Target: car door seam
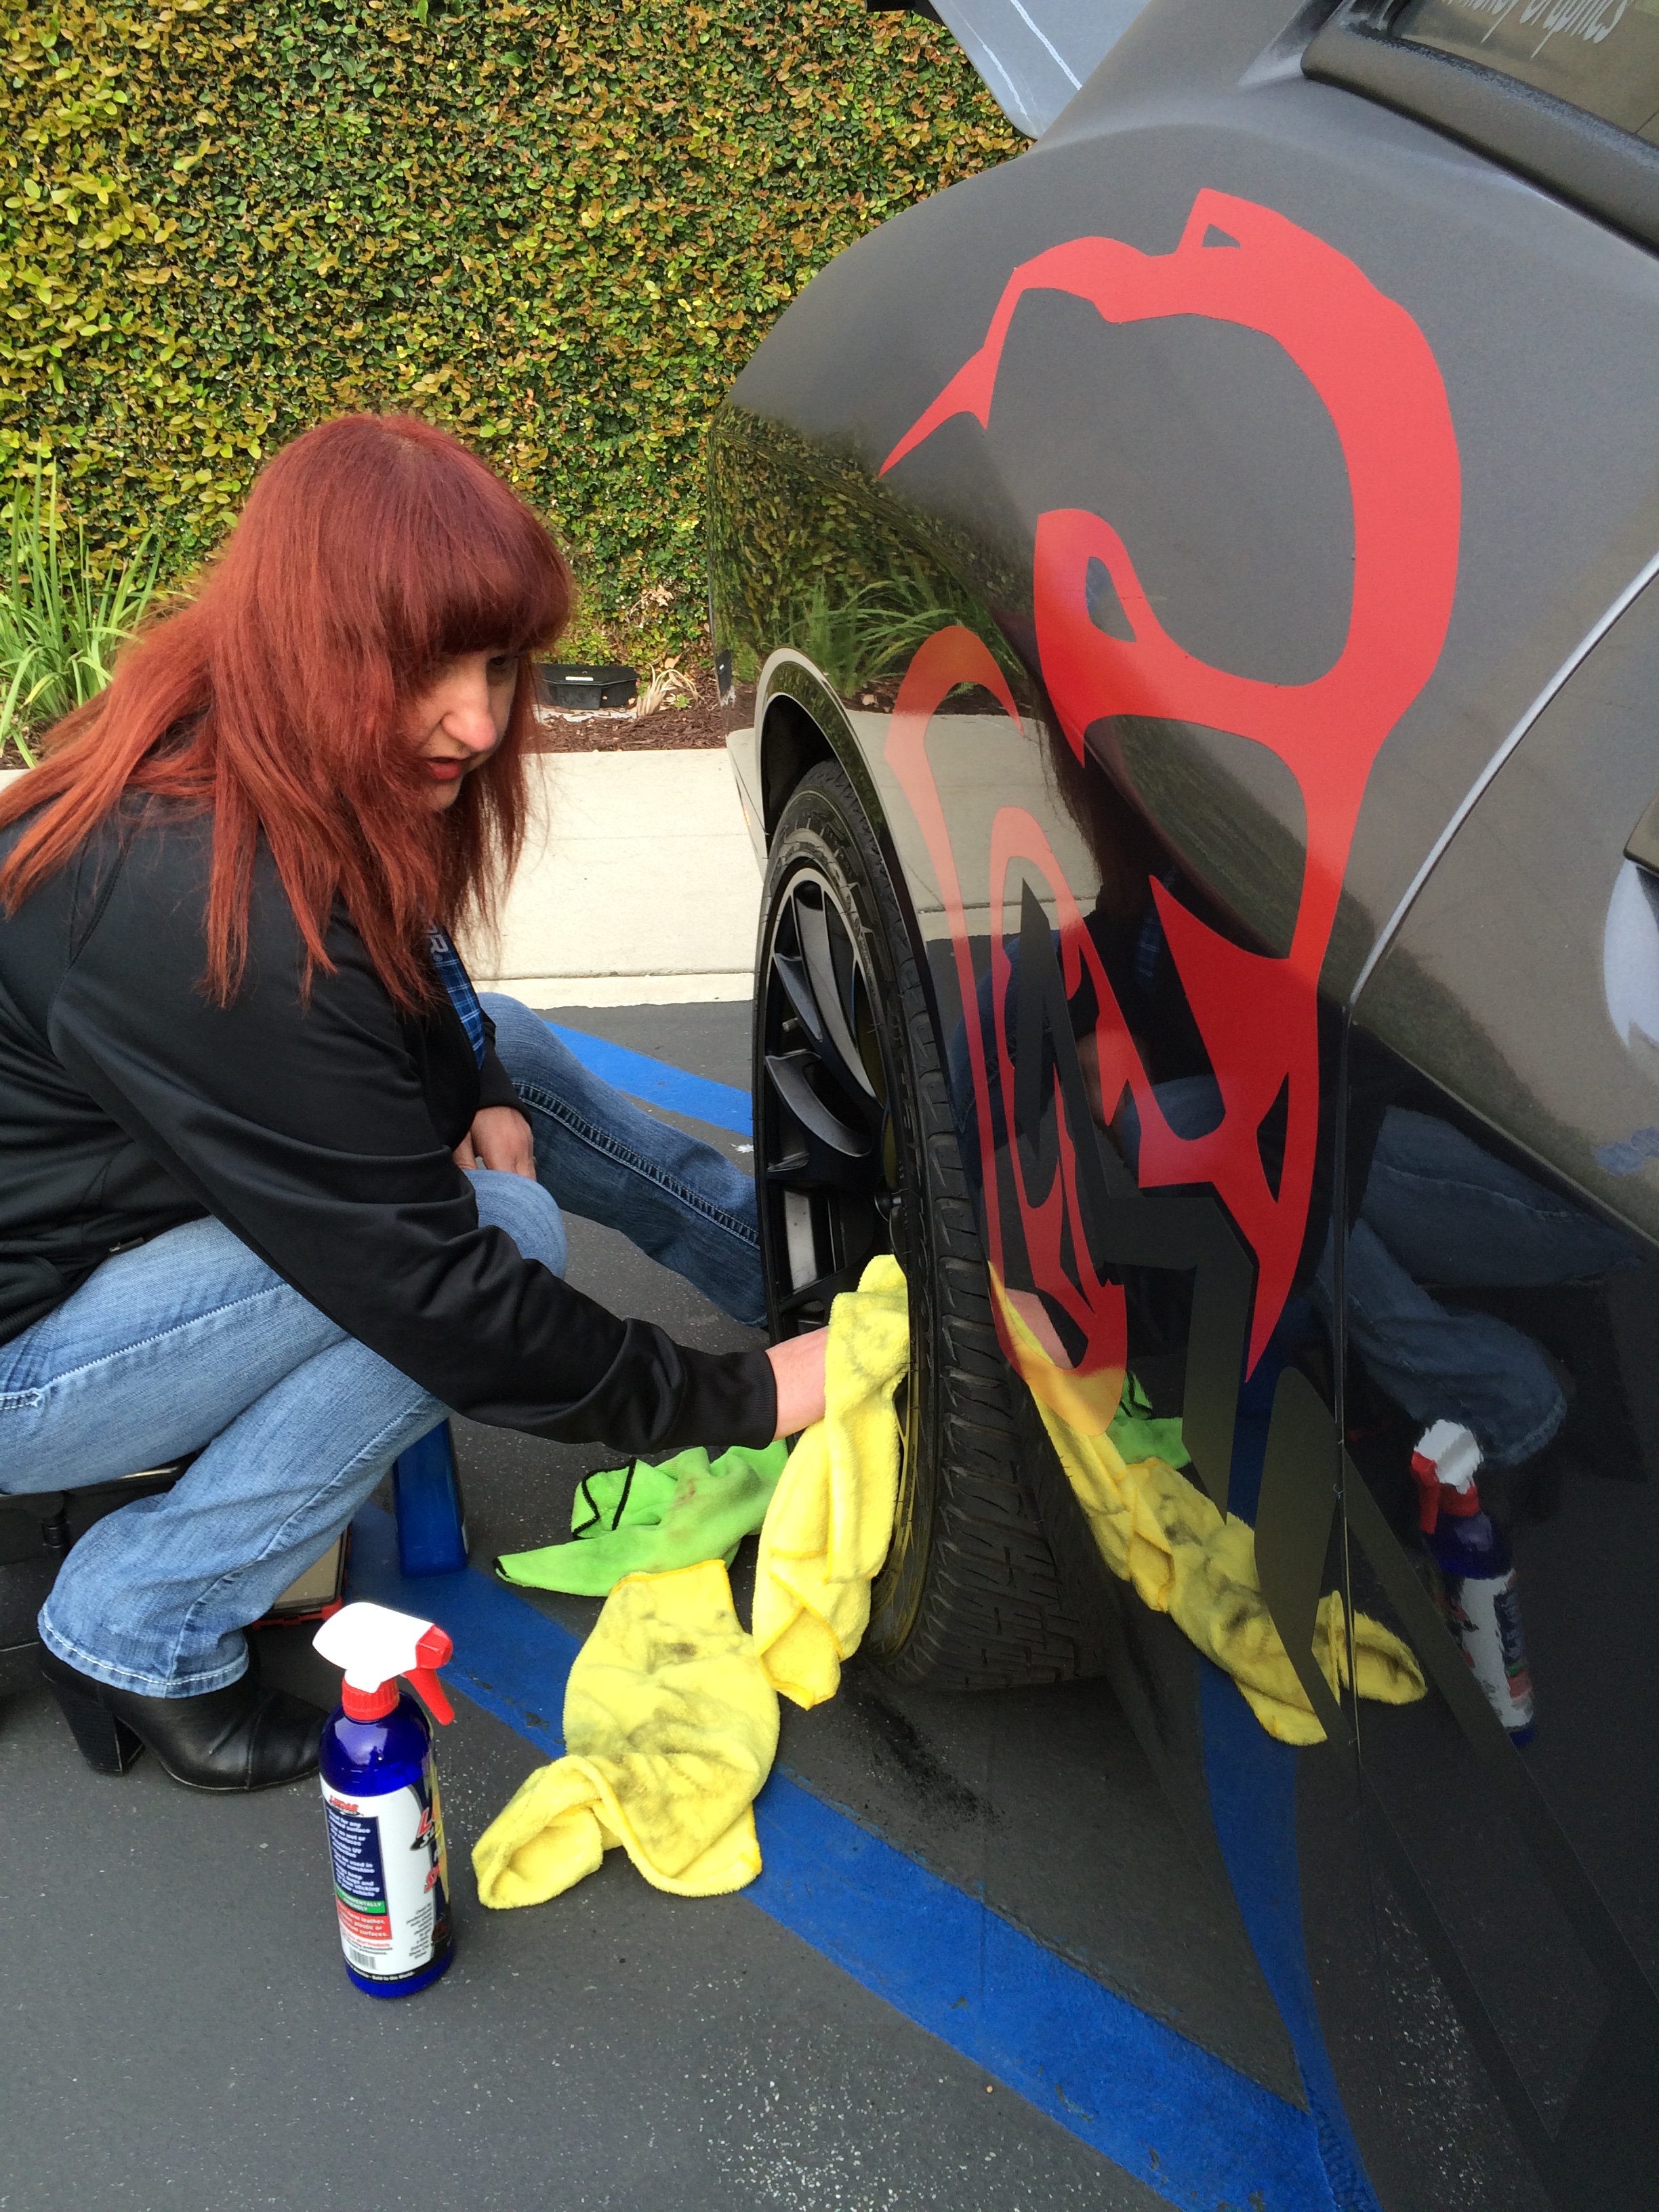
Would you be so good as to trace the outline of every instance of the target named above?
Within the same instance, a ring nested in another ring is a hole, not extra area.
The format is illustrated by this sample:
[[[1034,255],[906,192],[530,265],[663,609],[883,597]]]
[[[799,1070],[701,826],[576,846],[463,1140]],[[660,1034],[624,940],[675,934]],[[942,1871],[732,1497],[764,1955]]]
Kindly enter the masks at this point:
[[[1345,1010],[1351,1015],[1370,978],[1398,935],[1412,908],[1445,852],[1482,796],[1539,719],[1596,646],[1659,573],[1659,551],[1656,551],[1559,665],[1498,745],[1431,848],[1371,948],[1345,1001]]]

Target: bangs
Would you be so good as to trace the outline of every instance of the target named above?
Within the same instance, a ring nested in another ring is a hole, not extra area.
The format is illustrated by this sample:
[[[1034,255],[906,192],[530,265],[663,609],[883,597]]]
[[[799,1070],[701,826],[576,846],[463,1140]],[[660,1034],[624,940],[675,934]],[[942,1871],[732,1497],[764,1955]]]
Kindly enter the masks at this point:
[[[389,659],[399,690],[421,687],[441,662],[471,651],[523,652],[550,644],[566,623],[572,594],[568,568],[538,518],[477,457],[445,432],[411,416],[356,416],[321,425],[279,459],[257,489],[248,513],[280,475],[285,502],[294,513],[319,517],[313,554],[337,633],[348,654]]]
[[[423,672],[454,656],[477,651],[524,652],[550,644],[566,621],[570,595],[568,571],[538,521],[499,481],[484,471],[441,467],[422,488],[427,514],[420,519],[427,549],[414,590],[404,599],[411,657]]]

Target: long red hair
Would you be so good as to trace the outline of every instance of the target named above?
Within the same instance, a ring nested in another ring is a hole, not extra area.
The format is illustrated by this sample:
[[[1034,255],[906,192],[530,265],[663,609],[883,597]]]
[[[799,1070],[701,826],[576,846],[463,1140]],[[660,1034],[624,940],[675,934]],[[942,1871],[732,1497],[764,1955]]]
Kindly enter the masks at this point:
[[[9,913],[73,855],[131,791],[197,805],[214,815],[205,986],[221,1004],[234,997],[243,969],[254,858],[260,838],[267,843],[307,945],[307,971],[329,967],[323,939],[332,902],[340,896],[387,991],[406,1008],[432,995],[423,944],[428,926],[489,919],[495,890],[520,846],[526,807],[523,752],[532,705],[530,664],[522,661],[505,739],[442,813],[434,812],[408,730],[409,710],[451,656],[479,650],[525,652],[550,643],[568,617],[569,569],[538,520],[480,459],[447,434],[413,417],[349,416],[313,428],[270,459],[204,585],[188,605],[153,622],[120,658],[109,689],[48,734],[40,765],[0,795],[0,829],[30,817],[0,871],[0,902]]]

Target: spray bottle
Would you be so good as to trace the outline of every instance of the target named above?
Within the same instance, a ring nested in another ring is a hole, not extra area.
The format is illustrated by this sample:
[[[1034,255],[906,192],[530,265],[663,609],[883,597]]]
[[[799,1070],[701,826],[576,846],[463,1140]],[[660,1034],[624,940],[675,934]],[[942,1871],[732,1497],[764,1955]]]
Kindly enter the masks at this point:
[[[1530,1741],[1534,1733],[1534,1696],[1522,1637],[1516,1574],[1508,1536],[1482,1509],[1474,1477],[1482,1459],[1480,1447],[1468,1427],[1444,1419],[1431,1425],[1419,1440],[1410,1464],[1419,1489],[1419,1524],[1442,1572],[1449,1625],[1490,1705],[1518,1747]]]
[[[328,1826],[341,1939],[348,1976],[361,1990],[382,1998],[413,1994],[439,1979],[452,1961],[453,1945],[446,1850],[430,1729],[420,1704],[397,1686],[399,1674],[408,1678],[441,1723],[454,1717],[433,1671],[453,1656],[451,1638],[433,1624],[374,1604],[350,1602],[321,1626],[313,1640],[317,1650],[345,1670],[342,1701],[324,1728],[319,1749],[320,1780]]]

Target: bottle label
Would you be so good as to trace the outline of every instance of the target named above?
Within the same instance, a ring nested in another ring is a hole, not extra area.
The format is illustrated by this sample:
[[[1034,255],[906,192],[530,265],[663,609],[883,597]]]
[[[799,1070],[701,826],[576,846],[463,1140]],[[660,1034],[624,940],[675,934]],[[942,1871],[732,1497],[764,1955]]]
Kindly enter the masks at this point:
[[[418,1785],[377,1795],[352,1795],[321,1784],[328,1825],[342,1946],[349,1965],[361,1975],[392,1978],[419,1971],[447,1948],[451,1939],[447,1855],[436,1778],[429,1772]]]
[[[1534,1715],[1533,1689],[1523,1644],[1516,1571],[1512,1567],[1504,1576],[1494,1577],[1465,1577],[1451,1589],[1452,1625],[1466,1659],[1492,1708],[1508,1729],[1517,1730],[1531,1723]]]

